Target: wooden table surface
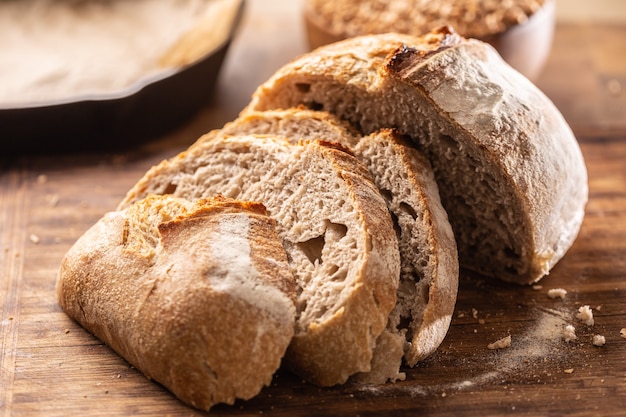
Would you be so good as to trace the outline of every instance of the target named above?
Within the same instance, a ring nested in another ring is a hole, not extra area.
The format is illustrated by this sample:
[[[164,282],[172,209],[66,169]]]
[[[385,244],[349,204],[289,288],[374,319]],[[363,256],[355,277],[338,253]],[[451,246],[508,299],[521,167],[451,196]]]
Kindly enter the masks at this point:
[[[527,415],[626,416],[626,339],[619,334],[626,325],[626,62],[626,26],[558,25],[550,60],[537,83],[562,111],[578,138],[589,169],[590,200],[581,233],[571,250],[536,289],[505,284],[462,273],[457,307],[448,336],[436,353],[408,373],[407,381],[375,387],[346,386],[327,389],[314,387],[281,370],[272,384],[253,400],[212,408],[212,415],[340,416],[416,415],[449,416]],[[183,150],[202,133],[232,119],[247,102],[253,89],[287,60],[306,49],[296,1],[281,8],[261,1],[249,1],[244,21],[227,58],[213,102],[177,130],[140,146],[112,152],[7,157],[0,154],[0,409],[3,416],[203,415],[181,403],[160,386],[151,382],[97,340],[67,318],[56,303],[54,289],[56,274],[62,256],[83,232],[120,201],[129,187],[152,165]],[[575,319],[577,308],[589,304],[595,315],[595,326],[588,327]],[[511,348],[493,351],[486,345],[508,334],[513,338]],[[559,335],[566,324],[575,325],[578,339],[567,344]],[[565,299],[551,299],[546,294],[551,287],[568,290]],[[598,347],[591,343],[593,334],[605,335],[606,345]]]

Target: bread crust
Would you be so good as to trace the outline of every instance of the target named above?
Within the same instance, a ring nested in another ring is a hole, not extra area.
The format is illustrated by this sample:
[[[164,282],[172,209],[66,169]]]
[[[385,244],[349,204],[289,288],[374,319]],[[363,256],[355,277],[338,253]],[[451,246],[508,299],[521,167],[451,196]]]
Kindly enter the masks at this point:
[[[262,202],[276,221],[280,238],[290,258],[290,266],[298,284],[297,315],[295,334],[284,359],[292,369],[308,381],[324,386],[344,383],[353,373],[369,370],[376,338],[385,328],[387,317],[395,305],[400,265],[397,241],[389,213],[366,168],[343,147],[321,141],[304,141],[294,144],[273,135],[226,135],[219,132],[213,132],[201,138],[185,152],[152,168],[129,192],[120,207],[124,207],[150,193],[169,193],[190,199],[203,198],[206,194],[222,191],[230,197]],[[312,253],[308,261],[302,248],[309,246]],[[218,165],[223,162],[233,169],[223,169]],[[355,245],[347,247],[345,241]]]
[[[215,198],[192,203],[171,197],[151,196],[123,210],[108,213],[79,239],[62,260],[57,283],[57,295],[60,304],[67,314],[122,356],[149,378],[158,381],[185,403],[204,410],[217,403],[233,403],[236,398],[249,399],[270,383],[292,337],[295,320],[295,285],[272,219],[267,216],[263,205]],[[230,255],[218,246],[230,241]]]
[[[323,138],[350,148],[352,153],[367,166],[393,217],[398,237],[401,261],[400,283],[396,305],[388,320],[386,331],[378,337],[370,371],[361,373],[353,379],[360,382],[380,383],[405,377],[399,370],[403,356],[410,367],[433,353],[443,340],[448,330],[455,304],[458,281],[458,263],[456,243],[445,211],[441,205],[438,188],[429,161],[404,138],[391,129],[383,129],[365,137],[360,136],[352,126],[328,113],[299,107],[282,110],[256,111],[247,112],[223,128],[222,134],[240,134],[245,133],[282,135],[292,142]]]
[[[464,266],[504,280],[527,284],[537,281],[549,271],[573,243],[583,220],[588,191],[586,167],[576,139],[560,113],[543,93],[503,61],[492,47],[479,41],[463,39],[450,28],[441,28],[421,37],[397,34],[363,36],[325,46],[295,59],[280,69],[254,93],[251,103],[242,113],[303,105],[327,111],[351,122],[366,134],[385,127],[393,127],[412,138],[428,155],[433,164],[442,193],[442,199],[452,222]],[[489,203],[495,210],[491,220],[478,218],[484,210],[481,203]],[[461,216],[455,206],[468,204],[470,216]],[[498,227],[496,241],[489,237],[492,224]],[[458,154],[452,163],[447,160],[446,149]],[[458,186],[462,178],[453,170],[463,170],[466,186]],[[481,227],[470,227],[478,222]]]
[[[455,306],[458,286],[458,256],[456,243],[447,213],[442,206],[437,185],[430,163],[424,155],[410,145],[408,140],[389,129],[383,129],[362,139],[355,151],[369,161],[367,149],[386,146],[387,171],[396,172],[401,181],[393,177],[375,180],[381,190],[391,190],[391,196],[387,198],[387,205],[396,220],[401,255],[403,259],[397,305],[390,316],[388,327],[391,331],[405,332],[408,344],[404,354],[405,363],[411,366],[431,355],[440,345],[447,333]]]

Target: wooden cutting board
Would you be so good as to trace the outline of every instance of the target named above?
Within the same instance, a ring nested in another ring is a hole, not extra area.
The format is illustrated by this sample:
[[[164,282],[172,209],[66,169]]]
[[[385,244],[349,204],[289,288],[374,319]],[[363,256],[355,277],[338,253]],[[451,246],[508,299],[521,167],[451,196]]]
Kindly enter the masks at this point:
[[[462,273],[456,310],[448,336],[436,353],[407,373],[406,381],[374,387],[346,386],[324,389],[307,384],[285,371],[279,371],[272,384],[253,400],[214,407],[212,415],[268,415],[285,416],[392,415],[477,416],[510,414],[525,415],[626,415],[626,340],[619,331],[626,327],[626,67],[622,54],[626,48],[626,27],[558,26],[552,56],[538,84],[555,102],[577,133],[588,166],[590,195],[585,221],[575,245],[538,287],[522,287],[501,283]],[[112,351],[67,318],[56,303],[54,284],[60,259],[77,238],[107,211],[113,209],[136,180],[152,165],[184,149],[203,132],[233,118],[254,88],[279,66],[304,48],[300,36],[290,40],[279,34],[277,26],[300,30],[299,23],[278,11],[273,16],[286,24],[270,26],[267,14],[248,15],[225,68],[216,101],[180,129],[142,147],[103,154],[69,154],[40,156],[0,157],[0,356],[0,409],[5,416],[203,415],[178,401],[163,388],[145,378]],[[593,309],[595,325],[585,326],[574,317],[578,309],[586,304]],[[576,327],[577,340],[566,343],[559,334],[567,323]],[[489,350],[487,345],[510,334],[512,341],[509,349]],[[568,292],[564,299],[548,298],[548,289],[563,288]],[[593,346],[592,337],[597,334],[606,337],[605,346]],[[270,38],[279,45],[270,52],[260,49]],[[252,63],[258,63],[255,74],[244,75]]]

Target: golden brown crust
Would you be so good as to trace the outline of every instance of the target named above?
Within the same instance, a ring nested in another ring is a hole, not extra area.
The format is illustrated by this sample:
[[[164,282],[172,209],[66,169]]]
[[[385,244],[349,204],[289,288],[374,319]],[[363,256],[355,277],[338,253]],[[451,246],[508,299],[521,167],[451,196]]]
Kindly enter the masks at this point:
[[[236,398],[251,398],[270,382],[293,335],[295,287],[284,252],[276,234],[274,222],[263,214],[262,206],[254,203],[241,203],[221,198],[198,201],[194,204],[170,197],[151,196],[122,211],[107,214],[81,237],[63,259],[57,284],[58,299],[66,313],[99,338],[149,377],[161,383],[187,404],[205,410],[220,402],[232,404]],[[153,244],[136,233],[157,227],[159,235]],[[232,245],[227,248],[219,247],[225,242]]]
[[[214,132],[201,138],[185,152],[151,169],[128,194],[121,208],[150,193],[172,193],[187,198],[203,198],[208,193],[225,192],[224,188],[245,200],[262,201],[278,224],[279,235],[290,258],[290,264],[298,284],[298,314],[295,337],[287,353],[287,360],[300,375],[319,385],[333,385],[345,382],[350,375],[369,368],[375,340],[385,327],[386,319],[394,305],[400,265],[396,238],[388,211],[366,168],[344,148],[317,141],[301,141],[294,145],[274,135],[231,135]]]
[[[273,134],[284,136],[293,142],[321,137],[333,142],[345,144],[360,161],[365,163],[385,200],[394,220],[398,235],[402,268],[400,273],[401,287],[397,302],[404,305],[395,308],[388,322],[388,331],[383,332],[377,340],[371,370],[357,375],[354,379],[361,382],[376,383],[402,378],[399,369],[404,353],[404,345],[410,345],[406,354],[407,363],[411,366],[434,351],[446,335],[456,300],[458,265],[456,244],[445,212],[441,206],[436,185],[429,162],[424,156],[411,146],[410,139],[390,129],[385,129],[363,138],[349,125],[326,112],[310,110],[300,106],[283,110],[255,111],[245,112],[224,128],[223,132],[234,134],[250,133]]]
[[[395,306],[400,264],[398,248],[392,222],[384,202],[365,167],[342,147],[332,146],[316,141],[297,144],[298,156],[285,161],[285,170],[280,169],[280,178],[299,177],[297,188],[304,187],[308,194],[326,194],[333,183],[324,173],[323,181],[305,172],[307,167],[313,169],[328,164],[332,167],[325,172],[339,176],[344,185],[332,195],[338,201],[344,200],[351,208],[345,215],[342,209],[327,202],[312,215],[312,225],[345,224],[347,239],[354,239],[358,254],[343,248],[341,241],[332,244],[333,238],[326,236],[329,253],[324,254],[319,261],[321,268],[329,267],[331,274],[347,270],[347,276],[343,278],[317,275],[310,278],[299,278],[302,289],[297,303],[302,307],[296,325],[296,332],[285,357],[286,362],[292,370],[307,380],[321,386],[330,386],[343,383],[354,373],[369,370],[376,338],[384,330],[389,313]],[[302,234],[290,232],[296,226],[285,224],[291,228],[280,233],[287,247],[303,240]],[[286,208],[272,207],[278,212],[312,208],[296,205]],[[253,195],[258,190],[273,187],[266,183],[248,192]],[[355,258],[338,261],[335,256],[349,254]],[[340,298],[326,293],[341,290]],[[315,279],[317,283],[307,283],[306,279]],[[284,223],[277,217],[278,224]],[[295,170],[288,174],[290,167]]]
[[[398,305],[395,314],[402,316],[389,319],[401,323],[396,325],[399,331],[406,331],[406,337],[409,343],[404,356],[405,361],[410,367],[435,352],[447,334],[456,302],[459,270],[457,246],[446,212],[441,204],[438,187],[430,163],[425,156],[411,145],[405,136],[398,135],[395,130],[383,129],[365,138],[360,147],[373,146],[378,141],[385,141],[393,151],[388,153],[390,169],[395,169],[404,180],[390,199],[388,206],[397,219],[404,217],[399,223],[401,255],[406,258],[402,264],[401,282],[398,292]],[[413,222],[406,222],[406,205],[410,206],[415,212]],[[405,194],[402,186],[410,188],[412,192]],[[407,294],[407,287],[414,291]]]

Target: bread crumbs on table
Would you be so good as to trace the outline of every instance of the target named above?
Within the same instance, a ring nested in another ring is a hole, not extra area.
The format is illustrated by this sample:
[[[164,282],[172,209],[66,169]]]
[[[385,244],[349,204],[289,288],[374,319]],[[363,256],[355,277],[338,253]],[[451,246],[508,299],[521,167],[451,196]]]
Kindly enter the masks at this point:
[[[490,343],[487,347],[492,350],[498,349],[502,349],[507,348],[511,346],[511,336],[509,335],[505,337],[496,341],[497,342]]]
[[[597,334],[593,336],[592,343],[595,347],[596,346],[600,347],[605,345],[606,341],[605,337],[603,335],[599,335]]]
[[[548,290],[547,294],[549,298],[554,299],[558,298],[563,299],[566,297],[567,293],[566,289],[560,288],[554,288],[556,289],[552,289]]]
[[[565,342],[569,342],[574,340],[577,339],[574,326],[570,325],[568,325],[564,327],[562,332],[562,336]]]
[[[626,338],[626,328],[622,328],[620,331],[620,334],[622,338]]]
[[[584,323],[588,326],[593,326],[594,322],[593,317],[593,310],[588,306],[583,306],[578,309],[578,313],[576,313],[576,318]]]

